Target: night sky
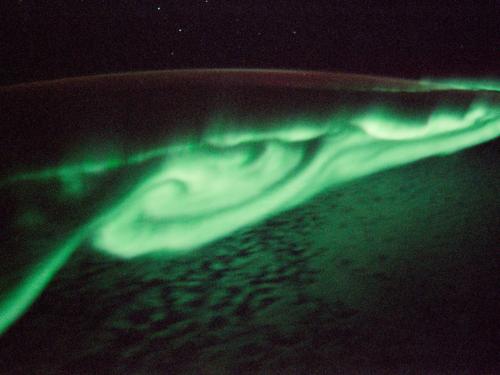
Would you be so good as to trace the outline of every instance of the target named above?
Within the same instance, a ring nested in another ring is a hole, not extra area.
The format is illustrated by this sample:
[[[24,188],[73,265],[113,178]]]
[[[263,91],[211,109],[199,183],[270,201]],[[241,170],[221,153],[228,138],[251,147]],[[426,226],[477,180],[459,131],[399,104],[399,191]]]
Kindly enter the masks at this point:
[[[362,73],[413,78],[436,76],[498,77],[500,73],[500,42],[499,1],[484,2],[465,0],[450,2],[401,1],[390,4],[386,1],[334,0],[327,1],[247,0],[188,0],[176,1],[124,0],[77,0],[62,1],[2,0],[0,7],[0,84],[4,84],[98,73],[185,68],[291,68]]]

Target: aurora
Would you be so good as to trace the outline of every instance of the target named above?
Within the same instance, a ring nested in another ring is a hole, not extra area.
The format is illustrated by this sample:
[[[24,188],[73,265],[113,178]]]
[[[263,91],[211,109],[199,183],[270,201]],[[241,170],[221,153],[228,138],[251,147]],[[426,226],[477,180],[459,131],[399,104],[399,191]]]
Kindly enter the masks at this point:
[[[332,118],[322,122],[306,119],[287,122],[284,129],[259,132],[240,130],[232,124],[242,122],[229,120],[221,124],[214,124],[213,129],[227,129],[223,132],[215,131],[203,138],[199,144],[193,144],[184,151],[179,150],[167,155],[164,162],[112,211],[101,227],[96,232],[94,242],[96,248],[124,257],[131,257],[154,251],[185,252],[225,236],[239,228],[255,223],[269,216],[303,203],[313,196],[336,185],[395,166],[405,164],[426,157],[451,153],[490,139],[499,133],[499,115],[491,119],[487,104],[472,103],[466,113],[458,114],[443,109],[417,120],[384,110],[379,107],[360,110],[361,114],[346,118],[332,114]],[[245,129],[254,129],[246,124]]]
[[[0,121],[3,127],[0,188],[7,212],[6,233],[2,239],[2,263],[6,269],[0,280],[0,333],[4,332],[34,301],[75,250],[85,244],[97,251],[126,259],[148,254],[181,256],[280,213],[306,203],[312,197],[353,180],[430,157],[446,156],[495,139],[500,135],[500,84],[494,81],[452,80],[430,80],[416,81],[319,72],[246,70],[186,70],[182,71],[148,72],[86,77],[26,84],[0,88]],[[49,214],[43,211],[48,199],[53,200]]]

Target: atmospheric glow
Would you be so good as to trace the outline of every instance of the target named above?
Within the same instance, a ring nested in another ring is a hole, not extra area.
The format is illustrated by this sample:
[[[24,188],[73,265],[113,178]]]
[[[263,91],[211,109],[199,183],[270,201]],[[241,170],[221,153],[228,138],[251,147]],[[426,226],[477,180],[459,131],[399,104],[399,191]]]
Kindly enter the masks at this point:
[[[436,155],[446,155],[494,139],[500,135],[500,102],[497,92],[500,84],[481,82],[476,85],[470,81],[424,82],[413,88],[400,89],[402,93],[417,93],[421,95],[432,91],[473,90],[476,99],[466,107],[450,107],[444,104],[425,112],[384,103],[366,104],[353,103],[350,108],[326,108],[330,116],[318,115],[314,110],[284,118],[244,119],[228,114],[214,113],[201,139],[183,139],[133,155],[119,156],[51,167],[43,170],[27,171],[0,179],[0,186],[21,184],[25,181],[52,181],[62,183],[66,200],[76,199],[85,190],[86,176],[105,174],[111,170],[141,164],[152,159],[158,160],[159,164],[125,196],[116,197],[115,204],[80,226],[71,237],[55,248],[47,258],[33,266],[28,276],[20,281],[16,288],[3,294],[0,300],[0,335],[30,306],[54,275],[83,241],[90,239],[96,249],[121,257],[129,258],[153,252],[182,254],[226,236],[243,227],[255,224],[271,216],[304,203],[317,194],[354,179]],[[43,214],[26,214],[17,219],[26,225],[43,221]],[[382,91],[397,91],[395,87],[367,89],[376,98]]]
[[[322,123],[304,118],[284,121],[282,126],[269,126],[267,132],[255,124],[246,124],[230,119],[216,119],[209,127],[201,142],[190,144],[185,150],[171,153],[160,168],[138,185],[136,189],[117,206],[110,211],[104,224],[95,234],[94,245],[101,250],[123,257],[132,257],[155,251],[183,253],[228,235],[236,230],[303,203],[320,192],[347,181],[431,156],[449,154],[495,138],[500,134],[500,108],[488,102],[477,100],[463,113],[444,107],[416,117],[405,116],[396,109],[383,106],[361,108],[350,116],[341,115],[333,111],[330,119]]]

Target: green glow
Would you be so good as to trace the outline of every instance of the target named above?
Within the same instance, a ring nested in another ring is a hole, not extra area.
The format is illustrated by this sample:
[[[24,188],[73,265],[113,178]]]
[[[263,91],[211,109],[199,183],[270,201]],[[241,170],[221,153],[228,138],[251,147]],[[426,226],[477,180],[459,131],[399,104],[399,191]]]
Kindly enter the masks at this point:
[[[20,316],[24,313],[33,302],[42,292],[58,270],[65,264],[67,260],[83,239],[83,232],[80,232],[71,238],[64,244],[51,254],[43,261],[33,267],[27,278],[23,279],[17,287],[9,292],[0,299],[0,335],[4,333],[9,326]]]
[[[410,115],[401,108],[384,104],[352,104],[352,108],[331,108],[329,116],[318,116],[314,112],[278,119],[252,120],[215,112],[201,139],[171,142],[162,147],[127,156],[106,154],[105,159],[99,158],[8,176],[0,181],[0,187],[25,181],[50,180],[61,183],[70,199],[84,194],[86,177],[106,173],[114,169],[141,164],[152,159],[160,159],[161,165],[124,197],[117,197],[117,203],[82,226],[47,258],[33,266],[28,276],[0,299],[0,334],[4,332],[34,301],[57,271],[80,244],[90,236],[96,249],[121,257],[128,258],[156,251],[177,254],[185,253],[228,235],[234,231],[301,204],[321,192],[360,177],[436,155],[446,155],[494,139],[500,135],[500,102],[492,91],[499,91],[500,85],[493,82],[424,82],[416,89],[399,90],[403,92],[425,92],[449,90],[474,90],[479,92],[475,101],[466,108],[440,106],[429,112],[422,112]],[[31,226],[44,225],[44,213],[32,211],[16,219],[29,230]],[[375,98],[381,89],[371,89]]]
[[[168,153],[179,151],[191,146],[181,145],[173,145],[171,146],[154,149],[135,155],[125,158],[116,158],[77,163],[68,163],[62,166],[44,169],[39,171],[23,172],[6,178],[0,181],[0,186],[13,184],[24,181],[49,180],[59,180],[64,186],[64,190],[70,195],[77,194],[84,188],[80,185],[83,184],[82,180],[88,175],[99,175],[122,167],[136,165],[155,158],[163,157]]]
[[[16,224],[19,226],[32,228],[41,226],[45,224],[46,222],[44,215],[40,211],[33,209],[26,209],[20,216],[16,218]]]
[[[463,113],[451,108],[438,108],[431,113],[410,117],[393,108],[382,106],[359,108],[350,116],[333,112],[326,122],[319,123],[312,117],[286,121],[280,126],[270,125],[267,131],[257,130],[262,124],[243,123],[237,119],[213,120],[201,142],[194,143],[184,152],[172,153],[165,161],[162,167],[138,185],[136,189],[117,206],[110,211],[104,225],[95,233],[94,244],[99,249],[123,257],[132,257],[155,251],[176,252],[180,253],[194,249],[229,234],[242,227],[256,223],[270,216],[303,203],[313,196],[336,185],[373,173],[435,155],[445,155],[496,138],[500,133],[500,107],[478,100]]]
[[[494,91],[500,91],[500,81],[492,79],[468,79],[460,78],[434,79],[425,79],[420,82],[428,85],[439,85],[444,88],[456,90],[468,90],[477,91],[481,90]]]

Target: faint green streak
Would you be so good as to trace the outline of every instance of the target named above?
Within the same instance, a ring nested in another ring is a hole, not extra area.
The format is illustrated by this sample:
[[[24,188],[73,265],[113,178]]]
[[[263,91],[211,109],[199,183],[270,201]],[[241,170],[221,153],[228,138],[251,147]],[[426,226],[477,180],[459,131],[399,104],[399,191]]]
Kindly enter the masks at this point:
[[[58,270],[63,266],[82,240],[83,238],[83,232],[79,232],[68,240],[60,247],[51,254],[45,260],[34,266],[27,277],[13,290],[0,300],[0,335],[4,333],[11,324],[20,316],[24,313],[33,302],[42,292]]]
[[[426,85],[431,85],[440,86],[447,89],[456,90],[481,91],[500,91],[500,82],[493,79],[471,79],[457,78],[437,79],[425,79],[420,82]]]

